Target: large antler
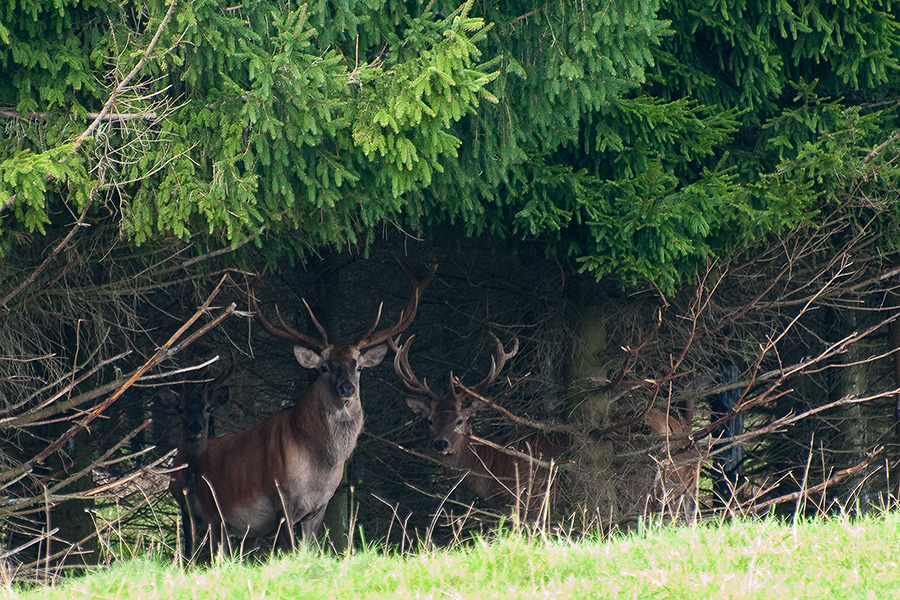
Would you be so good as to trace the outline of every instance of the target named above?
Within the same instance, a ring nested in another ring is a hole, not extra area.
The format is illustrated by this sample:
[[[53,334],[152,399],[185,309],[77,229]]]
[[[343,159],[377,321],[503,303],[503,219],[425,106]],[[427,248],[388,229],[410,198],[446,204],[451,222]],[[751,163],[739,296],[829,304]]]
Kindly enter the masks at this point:
[[[276,337],[297,345],[319,350],[323,350],[329,345],[326,332],[315,316],[305,299],[303,301],[314,325],[321,335],[321,339],[317,339],[307,335],[287,325],[276,305],[276,315],[283,329],[277,328],[266,319],[259,308],[254,293],[255,287],[261,280],[257,280],[251,288],[246,292],[238,286],[234,285],[236,292],[246,304],[257,320],[267,332]]]
[[[235,369],[237,360],[234,351],[231,352],[231,362],[225,370],[213,380],[207,382],[204,387],[205,392],[211,390],[219,386],[227,380],[233,373]]]
[[[392,326],[375,333],[375,331],[381,316],[383,302],[379,307],[374,323],[358,340],[354,345],[360,350],[378,344],[395,336],[405,330],[411,323],[415,316],[420,296],[423,291],[429,284],[433,278],[437,269],[437,264],[431,266],[428,273],[424,279],[419,281],[409,268],[398,258],[397,262],[412,287],[412,294],[406,307],[401,313],[396,323]]]
[[[510,352],[505,351],[501,342],[497,336],[492,333],[491,334],[495,341],[495,355],[491,359],[492,363],[491,368],[487,376],[480,382],[471,386],[466,386],[469,390],[480,393],[486,387],[495,380],[505,365],[506,361],[516,355],[519,349],[519,343],[518,338],[514,339],[514,346]],[[461,402],[465,395],[458,393],[451,377],[451,392],[454,398],[457,402]]]
[[[413,371],[409,364],[408,355],[409,349],[415,336],[413,334],[404,345],[398,347],[397,343],[389,337],[388,341],[391,347],[395,351],[394,366],[395,372],[407,388],[412,392],[426,397],[435,402],[440,400],[439,396],[432,392],[424,380],[420,381]]]

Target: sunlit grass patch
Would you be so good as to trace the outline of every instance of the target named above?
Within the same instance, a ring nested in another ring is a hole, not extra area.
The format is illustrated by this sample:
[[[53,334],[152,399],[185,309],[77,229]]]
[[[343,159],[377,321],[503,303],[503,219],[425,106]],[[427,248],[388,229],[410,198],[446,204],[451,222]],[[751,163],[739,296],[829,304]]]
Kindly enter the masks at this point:
[[[642,598],[848,598],[889,597],[900,588],[900,515],[889,513],[874,517],[817,519],[792,525],[770,520],[674,527],[653,527],[610,539],[527,536],[512,533],[474,540],[452,547],[401,555],[366,549],[341,556],[306,550],[260,563],[223,560],[213,566],[182,569],[164,560],[134,559],[60,585],[27,592],[6,592],[12,598],[112,598],[178,600],[185,598],[252,598],[427,599]]]

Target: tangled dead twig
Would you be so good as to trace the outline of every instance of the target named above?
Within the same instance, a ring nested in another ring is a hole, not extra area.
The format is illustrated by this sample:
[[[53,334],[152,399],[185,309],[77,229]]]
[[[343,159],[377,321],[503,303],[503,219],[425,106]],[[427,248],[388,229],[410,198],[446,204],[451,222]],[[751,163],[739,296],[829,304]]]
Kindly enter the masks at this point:
[[[765,501],[752,504],[748,506],[741,506],[739,511],[745,514],[757,514],[769,510],[778,505],[798,500],[820,492],[850,476],[862,471],[870,465],[873,459],[882,453],[885,447],[881,446],[871,451],[864,460],[848,468],[837,471],[825,481],[819,484],[801,489],[795,492],[779,496]]]

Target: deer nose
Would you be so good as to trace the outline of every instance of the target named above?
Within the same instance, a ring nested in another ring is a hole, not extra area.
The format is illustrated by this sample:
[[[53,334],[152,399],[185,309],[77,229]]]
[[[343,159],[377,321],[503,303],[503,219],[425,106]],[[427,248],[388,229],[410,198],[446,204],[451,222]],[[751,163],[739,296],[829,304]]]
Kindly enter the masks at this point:
[[[201,423],[197,422],[190,422],[187,427],[188,432],[195,435],[199,435],[202,431],[203,428]]]
[[[449,447],[449,443],[445,440],[434,440],[434,447],[438,452],[442,453],[447,451]]]
[[[355,387],[353,383],[347,382],[343,382],[338,386],[338,390],[341,396],[345,398],[348,398],[353,396],[355,392]]]

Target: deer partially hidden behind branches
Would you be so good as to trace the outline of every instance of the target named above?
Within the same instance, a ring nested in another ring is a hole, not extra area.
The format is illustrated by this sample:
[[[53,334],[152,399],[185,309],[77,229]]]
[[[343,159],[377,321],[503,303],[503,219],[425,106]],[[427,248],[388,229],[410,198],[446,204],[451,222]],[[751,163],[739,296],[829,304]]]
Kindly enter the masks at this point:
[[[233,374],[234,360],[231,366],[216,378],[202,385],[190,384],[165,392],[176,400],[182,419],[183,437],[174,461],[174,467],[185,466],[174,473],[170,480],[169,491],[175,499],[181,512],[184,544],[184,553],[189,556],[193,553],[197,545],[197,531],[196,522],[197,506],[195,489],[196,483],[196,467],[199,457],[207,448],[209,438],[214,435],[212,423],[212,410],[227,401],[228,389],[221,385]]]
[[[451,373],[449,391],[445,396],[437,396],[426,383],[415,375],[409,363],[408,355],[414,336],[412,336],[400,347],[392,339],[390,342],[395,351],[394,369],[408,390],[426,399],[410,398],[405,401],[416,414],[428,420],[433,439],[433,446],[450,480],[457,480],[462,477],[461,487],[495,509],[512,509],[513,519],[532,521],[544,521],[549,517],[555,495],[548,461],[558,457],[565,451],[561,440],[548,437],[530,436],[507,444],[500,441],[478,438],[473,431],[468,419],[487,405],[474,397],[464,408],[464,402],[470,394],[466,390],[480,394],[499,374],[508,359],[518,352],[518,339],[510,352],[505,351],[501,342],[494,335],[496,350],[489,373],[481,382],[469,387],[460,386]]]
[[[421,293],[434,276],[435,266],[422,282],[401,264],[413,288],[410,300],[394,325],[376,332],[381,312],[380,308],[373,325],[355,342],[347,346],[337,346],[328,342],[326,332],[307,305],[311,320],[321,337],[315,338],[291,328],[278,316],[281,327],[276,327],[263,316],[252,293],[243,295],[256,319],[269,334],[291,344],[299,365],[319,371],[319,376],[293,407],[280,411],[248,430],[209,439],[206,450],[198,457],[195,474],[197,514],[209,530],[213,552],[218,551],[228,532],[249,538],[272,537],[279,548],[286,550],[294,548],[293,526],[299,522],[303,538],[308,540],[320,533],[326,507],[342,477],[344,464],[354,450],[363,422],[359,386],[361,370],[380,364],[388,349],[382,342],[406,329],[414,319]]]
[[[691,426],[672,414],[651,408],[644,414],[644,421],[655,433],[665,438],[665,450],[656,459],[658,469],[654,481],[653,497],[655,510],[665,518],[670,519],[684,518],[690,520],[696,517],[699,474],[701,465],[701,456],[689,438]]]

